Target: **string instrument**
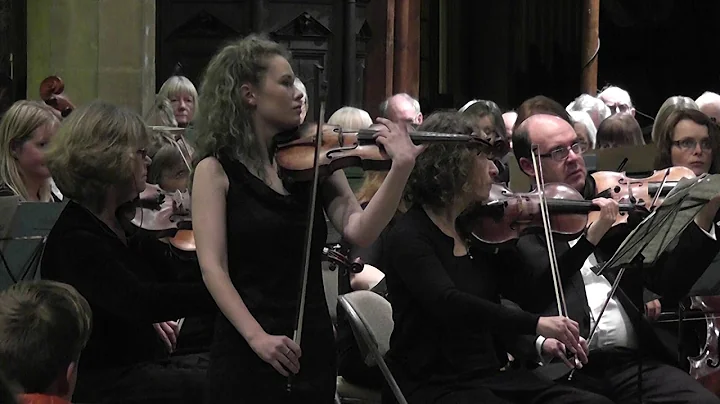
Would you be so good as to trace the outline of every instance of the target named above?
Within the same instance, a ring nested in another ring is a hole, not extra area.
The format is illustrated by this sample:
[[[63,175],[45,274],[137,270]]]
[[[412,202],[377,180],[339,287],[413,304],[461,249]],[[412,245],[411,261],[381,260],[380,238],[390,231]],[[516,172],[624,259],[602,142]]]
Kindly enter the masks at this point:
[[[324,247],[322,253],[323,260],[329,263],[329,269],[333,271],[340,269],[354,273],[359,273],[363,270],[364,264],[361,258],[357,258],[352,261],[346,254],[342,253],[343,249],[340,244],[334,244],[336,245]]]
[[[366,170],[389,170],[392,160],[376,142],[375,137],[379,129],[348,130],[324,123],[318,131],[321,141],[318,161],[320,177],[325,177],[337,170],[352,167],[360,167]],[[296,139],[277,146],[275,159],[280,169],[281,178],[293,181],[308,181],[313,180],[315,143],[318,136],[315,132],[317,126],[313,124]],[[445,143],[465,143],[479,148],[486,154],[495,158],[503,157],[509,150],[509,146],[504,137],[498,133],[478,132],[470,135],[412,131],[409,134],[414,144]]]
[[[62,79],[56,76],[48,76],[40,83],[39,91],[41,99],[48,105],[60,112],[61,116],[64,118],[68,116],[75,108],[75,107],[68,97],[63,94],[64,90],[64,83]]]
[[[690,367],[689,374],[705,387],[715,394],[720,396],[720,318],[717,317],[720,312],[720,296],[695,296],[690,298],[691,302],[690,309],[697,309],[704,313],[704,320],[706,324],[706,336],[704,344],[701,348],[699,355],[692,357],[688,357]]]
[[[638,178],[630,177],[624,172],[599,171],[592,174],[593,179],[595,180],[597,193],[596,197],[601,197],[613,199],[620,203],[626,203],[650,210],[659,205],[667,194],[674,188],[678,181],[684,178],[695,178],[694,172],[688,168],[679,166],[655,171],[649,176]],[[615,225],[627,223],[629,215],[624,212],[617,217]],[[590,215],[590,221],[595,221],[598,214],[593,211]]]
[[[490,191],[488,202],[481,204],[476,204],[463,214],[461,221],[471,220],[472,224],[471,234],[476,240],[488,244],[503,244],[517,239],[526,234],[544,229],[540,203],[540,192],[536,190],[528,193],[514,193],[505,186],[498,184],[493,184]],[[553,234],[564,240],[571,240],[580,236],[590,223],[590,214],[601,209],[590,201],[585,200],[579,192],[570,186],[562,183],[551,183],[544,186],[544,194],[546,201],[549,223]],[[620,211],[626,212],[637,208],[630,204],[620,204]]]
[[[146,188],[141,194],[133,218],[129,221],[136,226],[152,233],[158,238],[166,242],[181,251],[190,252],[195,252],[195,243],[190,212],[190,198],[188,193],[177,191],[173,193],[166,192],[156,185],[152,184],[146,184]]]

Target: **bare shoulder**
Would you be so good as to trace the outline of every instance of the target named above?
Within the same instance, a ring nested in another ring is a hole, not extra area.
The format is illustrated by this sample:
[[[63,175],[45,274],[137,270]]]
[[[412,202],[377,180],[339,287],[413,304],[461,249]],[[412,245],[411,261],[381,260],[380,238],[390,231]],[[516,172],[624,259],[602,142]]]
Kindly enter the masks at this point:
[[[214,157],[206,157],[199,162],[195,170],[193,179],[193,183],[197,185],[202,185],[214,187],[221,187],[227,189],[229,182],[226,174],[220,162]]]

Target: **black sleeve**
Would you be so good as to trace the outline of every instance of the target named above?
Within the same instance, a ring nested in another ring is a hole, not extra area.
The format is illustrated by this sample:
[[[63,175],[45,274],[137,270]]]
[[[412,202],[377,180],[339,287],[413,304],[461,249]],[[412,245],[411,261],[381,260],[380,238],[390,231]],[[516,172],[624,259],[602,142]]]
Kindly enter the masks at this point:
[[[447,324],[467,323],[474,324],[485,329],[492,329],[502,332],[510,332],[522,334],[535,334],[539,316],[505,306],[458,290],[447,274],[442,263],[434,251],[432,239],[417,229],[395,227],[391,230],[388,237],[389,263],[392,270],[423,309],[437,321]]]
[[[669,300],[678,300],[684,297],[699,278],[710,265],[720,249],[720,243],[710,237],[693,222],[681,233],[677,245],[672,250],[662,253],[654,265],[644,269],[643,274],[647,288]],[[716,236],[720,233],[720,229],[715,225]]]
[[[542,311],[555,301],[555,297],[552,274],[546,246],[539,237],[532,235],[521,238],[514,249],[500,253],[498,257],[505,262],[504,266],[510,270],[502,272],[505,276],[503,296],[525,308],[534,307],[533,311]],[[580,237],[575,245],[557,256],[558,267],[563,284],[581,269],[589,255],[593,253],[595,246],[584,237]]]
[[[183,317],[209,313],[217,309],[213,300],[204,283],[175,283],[144,282],[130,269],[126,267],[128,262],[117,256],[117,252],[92,233],[78,231],[64,236],[62,242],[63,246],[55,246],[56,250],[64,247],[65,251],[55,255],[54,260],[61,260],[41,269],[44,278],[65,282],[73,286],[95,307],[121,317],[126,317],[134,321],[143,320],[152,323],[173,320]],[[72,252],[67,246],[75,246],[76,250]]]

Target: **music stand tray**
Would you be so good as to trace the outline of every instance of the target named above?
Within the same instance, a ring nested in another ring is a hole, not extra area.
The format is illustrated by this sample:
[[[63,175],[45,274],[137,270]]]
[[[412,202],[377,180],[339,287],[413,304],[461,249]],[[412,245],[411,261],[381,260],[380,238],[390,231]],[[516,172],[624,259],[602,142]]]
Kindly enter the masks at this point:
[[[38,277],[40,260],[45,241],[60,214],[68,202],[53,203],[47,202],[22,202],[18,196],[0,197],[0,291],[22,280],[34,279]]]

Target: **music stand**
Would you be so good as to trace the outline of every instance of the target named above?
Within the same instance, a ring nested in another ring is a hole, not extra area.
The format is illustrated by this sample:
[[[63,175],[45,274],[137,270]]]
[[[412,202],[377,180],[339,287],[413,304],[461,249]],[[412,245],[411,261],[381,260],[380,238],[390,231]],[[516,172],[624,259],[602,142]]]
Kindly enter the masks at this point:
[[[699,177],[689,179],[685,178],[680,180],[677,184],[668,194],[664,201],[629,234],[611,258],[600,268],[596,272],[599,276],[605,269],[625,267],[633,263],[642,256],[642,264],[652,265],[674,240],[683,232],[706,203],[720,192],[720,175],[703,174]]]
[[[18,196],[0,197],[0,290],[3,290],[14,284],[23,280],[34,279],[39,276],[39,266],[45,241],[47,237],[67,202],[54,203],[44,202],[22,202]]]

